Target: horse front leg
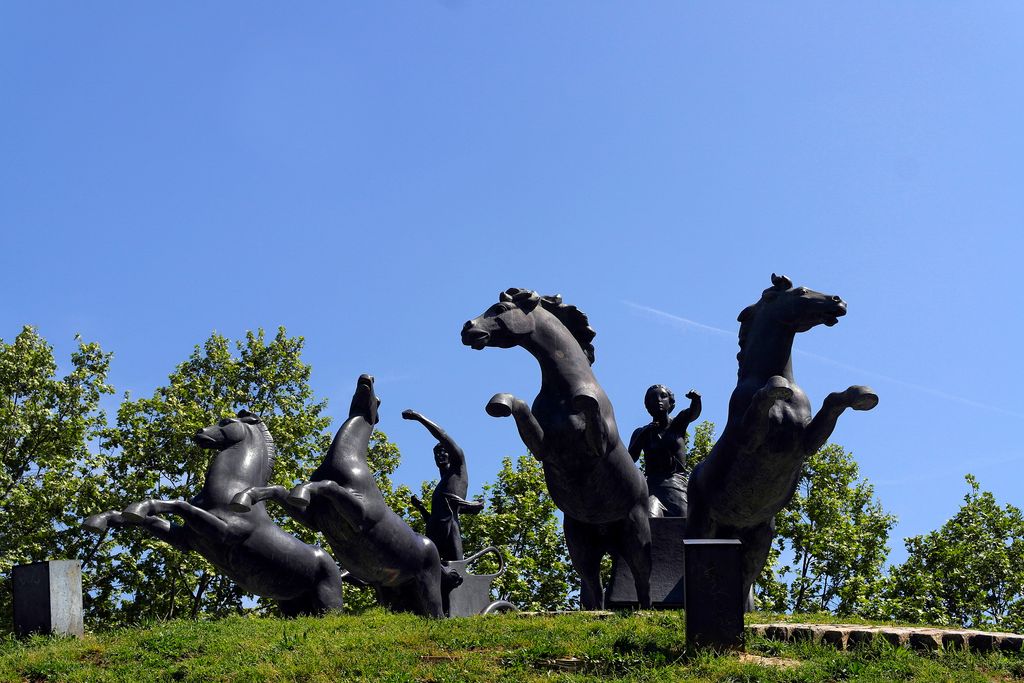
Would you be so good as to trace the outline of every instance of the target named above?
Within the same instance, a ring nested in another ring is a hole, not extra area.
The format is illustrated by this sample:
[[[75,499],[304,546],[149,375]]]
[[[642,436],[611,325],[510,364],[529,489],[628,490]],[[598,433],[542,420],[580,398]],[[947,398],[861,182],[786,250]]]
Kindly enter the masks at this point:
[[[600,404],[596,398],[588,394],[576,394],[572,400],[573,407],[584,420],[584,439],[589,449],[594,456],[600,457],[606,454],[608,447],[608,426],[601,412]]]
[[[539,461],[543,461],[543,430],[532,413],[529,406],[523,401],[507,393],[497,393],[489,400],[485,408],[486,412],[493,417],[513,417],[522,440],[534,457]]]
[[[755,392],[742,418],[742,428],[744,435],[741,441],[743,448],[747,450],[759,447],[766,439],[770,425],[769,416],[770,410],[778,400],[789,400],[793,395],[793,391],[784,377],[776,375],[771,377],[762,388]]]
[[[248,513],[258,503],[270,500],[275,502],[284,508],[285,512],[305,526],[316,529],[304,509],[291,504],[288,498],[289,490],[279,484],[270,486],[254,486],[239,492],[233,497],[228,506],[231,511],[239,513]]]
[[[878,403],[878,396],[870,387],[855,385],[842,392],[833,392],[826,397],[821,408],[804,430],[803,443],[804,452],[809,455],[818,451],[825,443],[831,435],[835,428],[839,417],[847,408],[860,411],[872,410]]]
[[[112,510],[86,517],[82,525],[85,530],[94,533],[104,533],[111,528],[122,528],[128,526],[140,526],[157,538],[183,551],[191,550],[187,537],[182,527],[173,525],[167,520],[156,516],[148,516],[140,521],[126,518],[120,511]]]
[[[229,525],[223,520],[209,512],[184,501],[147,500],[131,504],[122,513],[125,519],[143,524],[146,518],[154,514],[173,514],[182,518],[187,526],[198,534],[224,543],[229,540]]]
[[[323,480],[296,485],[287,495],[287,502],[289,509],[296,508],[305,512],[314,497],[320,497],[329,502],[340,515],[355,529],[360,532],[365,531],[370,522],[367,515],[367,503],[362,495],[344,487],[332,480]]]

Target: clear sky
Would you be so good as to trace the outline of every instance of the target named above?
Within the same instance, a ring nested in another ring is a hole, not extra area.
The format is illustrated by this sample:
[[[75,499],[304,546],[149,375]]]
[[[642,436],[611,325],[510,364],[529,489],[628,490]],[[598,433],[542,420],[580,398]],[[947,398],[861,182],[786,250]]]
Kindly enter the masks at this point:
[[[540,383],[535,361],[522,349],[473,351],[459,343],[459,328],[513,286],[560,294],[587,313],[596,331],[597,371],[625,434],[648,420],[641,398],[651,382],[703,392],[706,417],[722,426],[736,371],[736,314],[759,297],[773,271],[848,301],[850,313],[837,324],[798,336],[795,375],[814,403],[851,384],[871,384],[882,398],[877,410],[844,415],[833,437],[855,454],[886,508],[901,518],[892,540],[938,527],[959,506],[969,471],[1002,501],[1024,506],[1021,260],[1024,253],[1024,4],[1017,2],[684,3],[534,2],[450,2],[396,3],[3,3],[0,7],[0,276],[0,336],[10,341],[25,323],[33,323],[66,359],[76,332],[115,353],[111,379],[118,390],[146,396],[213,330],[235,338],[259,326],[305,336],[314,387],[338,425],[360,372],[377,375],[384,430],[403,450],[399,479],[413,485],[435,475],[427,432],[399,415],[414,407],[445,426],[468,454],[472,489],[495,476],[501,457],[525,452],[511,421],[490,419],[482,408],[494,391],[511,391],[531,401]]]

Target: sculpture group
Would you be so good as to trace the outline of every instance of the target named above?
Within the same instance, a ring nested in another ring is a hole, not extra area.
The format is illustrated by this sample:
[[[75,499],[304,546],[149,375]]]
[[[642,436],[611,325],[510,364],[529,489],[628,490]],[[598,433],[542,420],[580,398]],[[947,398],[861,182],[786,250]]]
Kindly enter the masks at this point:
[[[651,517],[685,517],[686,538],[741,540],[744,590],[748,592],[765,563],[774,533],[774,516],[793,496],[804,461],[827,441],[844,409],[871,410],[879,399],[868,387],[856,386],[828,395],[816,416],[793,376],[791,350],[795,335],[822,324],[832,327],[847,310],[841,298],[794,286],[788,278],[775,275],[758,302],[740,312],[738,383],[730,399],[727,425],[708,457],[692,469],[687,461],[686,430],[701,415],[701,394],[688,391],[689,406],[674,417],[675,395],[664,385],[650,386],[644,400],[653,422],[633,431],[628,446],[621,440],[611,403],[593,373],[595,334],[585,314],[556,297],[516,288],[501,293],[497,302],[462,327],[462,343],[474,349],[522,347],[536,358],[541,370],[541,386],[531,405],[509,393],[496,393],[484,407],[492,417],[512,417],[524,445],[542,465],[548,492],[564,516],[564,534],[572,564],[579,576],[582,609],[601,609],[605,603],[600,571],[602,557],[611,554],[629,567],[640,607],[651,607]],[[216,450],[200,493],[190,501],[146,500],[87,518],[83,526],[94,533],[135,524],[181,550],[198,552],[248,592],[276,600],[284,615],[315,614],[341,609],[343,578],[372,586],[382,605],[435,618],[512,608],[508,603],[488,604],[489,579],[467,573],[468,563],[496,549],[485,549],[465,559],[459,515],[479,513],[483,502],[469,500],[466,455],[443,429],[417,411],[405,410],[401,417],[421,423],[438,442],[433,451],[441,479],[432,493],[430,510],[414,495],[411,503],[426,519],[426,536],[418,534],[388,506],[367,465],[367,452],[380,407],[372,376],[362,374],[357,381],[349,413],[311,479],[288,488],[268,485],[274,460],[274,442],[262,419],[245,411],[198,432],[193,438],[200,447]],[[265,507],[267,500],[327,540],[333,556],[286,533],[274,523]],[[162,515],[176,515],[182,522],[174,525]]]

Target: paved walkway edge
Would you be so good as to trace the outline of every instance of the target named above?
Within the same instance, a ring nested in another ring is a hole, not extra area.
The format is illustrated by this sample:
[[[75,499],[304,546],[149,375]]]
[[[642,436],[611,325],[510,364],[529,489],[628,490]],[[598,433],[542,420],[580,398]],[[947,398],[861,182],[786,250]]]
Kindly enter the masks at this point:
[[[969,630],[911,627],[895,627],[834,624],[828,625],[782,623],[748,624],[746,632],[769,639],[790,642],[800,640],[810,640],[816,643],[828,644],[843,649],[869,642],[876,638],[882,638],[894,645],[920,650],[933,650],[941,648],[966,649],[976,652],[1002,651],[1007,652],[1024,652],[1024,635]]]

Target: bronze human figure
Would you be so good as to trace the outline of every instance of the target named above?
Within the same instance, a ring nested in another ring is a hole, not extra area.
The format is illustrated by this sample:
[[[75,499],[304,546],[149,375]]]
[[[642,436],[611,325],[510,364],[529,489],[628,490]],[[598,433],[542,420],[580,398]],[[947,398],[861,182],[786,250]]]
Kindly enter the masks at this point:
[[[821,324],[832,326],[847,312],[847,305],[840,297],[827,295],[801,287],[794,287],[788,277],[772,275],[772,286],[764,291],[759,301],[739,313],[738,382],[730,400],[726,427],[706,460],[696,466],[690,478],[687,538],[738,538],[742,543],[743,590],[746,595],[764,566],[774,533],[774,517],[794,495],[804,461],[824,444],[833,431],[840,415],[848,408],[868,411],[878,404],[878,396],[867,386],[855,386],[828,395],[818,413],[812,416],[809,400],[794,379],[791,351],[795,335]]]
[[[416,411],[409,409],[402,412],[403,419],[419,421],[438,442],[433,449],[434,459],[439,471],[440,479],[431,496],[431,506],[429,513],[417,495],[411,495],[411,503],[426,519],[426,536],[435,544],[443,561],[463,560],[464,556],[459,518],[460,513],[477,514],[483,507],[483,502],[466,500],[468,489],[468,474],[464,453],[449,435],[435,423]]]
[[[581,578],[581,602],[583,609],[600,609],[603,605],[600,566],[602,557],[614,550],[625,559],[633,574],[640,607],[650,607],[651,535],[647,513],[648,487],[619,436],[611,404],[590,368],[595,356],[591,342],[595,334],[585,315],[574,306],[564,305],[558,296],[541,296],[526,289],[510,289],[500,294],[498,302],[463,326],[462,343],[475,349],[523,347],[537,359],[542,373],[542,386],[531,408],[524,401],[506,393],[495,394],[486,406],[487,413],[495,417],[513,417],[524,444],[542,464],[551,498],[564,514],[564,533],[572,564]]]
[[[308,527],[322,532],[329,542],[336,559],[354,578],[374,587],[381,602],[393,609],[434,617],[444,617],[442,593],[458,584],[458,575],[442,567],[437,549],[430,540],[414,532],[386,503],[367,464],[368,443],[378,418],[379,401],[375,395],[373,376],[363,375],[358,379],[348,418],[339,429],[324,460],[311,477],[311,481],[297,485],[290,491],[280,486],[250,488],[236,495],[232,507],[242,512],[260,501],[271,499],[282,505],[286,512]]]
[[[652,422],[634,430],[627,449],[635,462],[643,455],[649,493],[649,513],[651,517],[687,517],[687,488],[690,469],[687,464],[686,433],[687,427],[699,417],[701,412],[701,395],[694,390],[690,390],[685,396],[691,400],[690,407],[670,419],[669,415],[675,408],[675,396],[665,385],[657,384],[648,388],[644,400],[645,406],[652,417]]]
[[[333,559],[322,549],[303,543],[274,524],[262,503],[255,504],[247,515],[230,510],[229,503],[237,493],[255,484],[265,484],[270,477],[276,451],[270,434],[261,418],[242,410],[236,417],[223,419],[215,425],[199,431],[193,438],[200,447],[218,451],[207,470],[201,493],[190,501],[147,500],[131,504],[123,511],[109,511],[88,517],[82,525],[88,530],[99,533],[107,529],[135,525],[181,550],[197,552],[246,591],[276,600],[284,615],[315,614],[342,608],[342,576]],[[172,514],[182,517],[183,525],[173,524],[159,514]]]

